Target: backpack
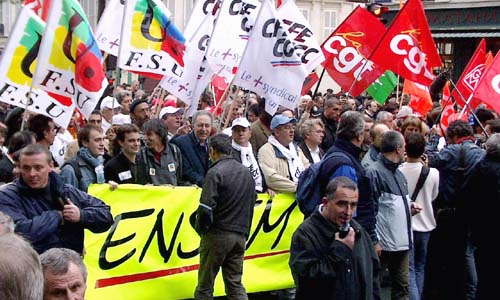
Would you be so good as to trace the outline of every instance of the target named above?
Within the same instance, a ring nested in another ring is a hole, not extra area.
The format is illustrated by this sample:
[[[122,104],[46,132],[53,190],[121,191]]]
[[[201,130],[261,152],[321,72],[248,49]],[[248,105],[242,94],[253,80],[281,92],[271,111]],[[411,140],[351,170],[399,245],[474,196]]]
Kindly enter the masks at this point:
[[[77,161],[78,160],[72,159],[66,162],[65,162],[61,168],[61,171],[66,165],[70,165],[73,168],[78,184],[80,183],[80,179],[82,178],[82,175],[80,167]]]

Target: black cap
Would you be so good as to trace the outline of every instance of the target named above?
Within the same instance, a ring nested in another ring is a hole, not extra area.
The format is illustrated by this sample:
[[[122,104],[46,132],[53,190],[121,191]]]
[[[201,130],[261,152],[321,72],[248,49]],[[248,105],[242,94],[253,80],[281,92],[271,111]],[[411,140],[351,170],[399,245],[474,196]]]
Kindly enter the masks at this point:
[[[129,110],[133,113],[136,107],[137,106],[142,103],[148,103],[147,100],[143,99],[137,99],[133,101],[130,106]]]

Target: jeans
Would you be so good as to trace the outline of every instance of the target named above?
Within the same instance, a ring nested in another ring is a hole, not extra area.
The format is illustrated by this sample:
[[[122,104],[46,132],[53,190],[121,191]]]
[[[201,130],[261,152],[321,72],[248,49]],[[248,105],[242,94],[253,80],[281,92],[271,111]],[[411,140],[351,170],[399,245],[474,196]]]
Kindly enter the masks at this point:
[[[424,282],[426,260],[427,256],[428,244],[430,236],[430,232],[423,232],[413,231],[414,242],[413,247],[410,251],[410,284],[409,288],[410,296],[410,300],[421,300],[422,298]]]
[[[382,270],[388,267],[391,280],[391,300],[405,300],[409,299],[409,256],[410,250],[405,250],[403,251],[383,251],[380,259],[382,268]],[[380,272],[380,277],[379,282],[383,281],[382,280],[382,272]]]
[[[204,299],[213,299],[214,281],[219,271],[222,267],[222,274],[224,282],[227,299],[248,300],[245,289],[241,281],[243,269],[243,262],[246,240],[244,235],[236,233],[224,231],[225,232],[212,230],[207,233],[202,235],[200,245],[200,262],[198,274],[198,284],[195,291],[195,299],[199,300]]]
[[[465,258],[465,292],[466,300],[473,300],[475,299],[478,282],[478,279],[476,269],[474,254],[474,247],[470,238],[471,237],[467,237],[466,245]]]

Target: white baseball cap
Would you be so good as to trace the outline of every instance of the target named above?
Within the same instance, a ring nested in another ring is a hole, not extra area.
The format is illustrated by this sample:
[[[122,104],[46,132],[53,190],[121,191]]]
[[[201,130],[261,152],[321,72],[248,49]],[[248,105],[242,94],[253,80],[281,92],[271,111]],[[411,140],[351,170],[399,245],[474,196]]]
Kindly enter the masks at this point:
[[[182,110],[182,108],[178,108],[171,106],[167,106],[163,108],[160,111],[159,115],[159,119],[161,119],[167,114],[173,114],[177,113],[177,112]]]
[[[238,119],[233,120],[231,128],[232,129],[237,126],[240,126],[245,128],[249,128],[251,125],[249,121],[246,118],[242,117],[240,118],[236,118]]]
[[[115,98],[110,96],[106,96],[102,101],[100,107],[101,110],[106,109],[121,108],[121,106]]]

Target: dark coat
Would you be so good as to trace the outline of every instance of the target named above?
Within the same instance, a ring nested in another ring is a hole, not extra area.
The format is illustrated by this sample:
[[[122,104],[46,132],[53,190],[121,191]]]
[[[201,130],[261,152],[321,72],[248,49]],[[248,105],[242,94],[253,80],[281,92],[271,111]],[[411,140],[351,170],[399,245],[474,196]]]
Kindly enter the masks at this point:
[[[68,184],[64,184],[60,176],[52,171],[49,175],[50,199],[46,197],[45,189],[35,190],[27,186],[21,178],[0,188],[0,210],[9,215],[15,222],[15,232],[29,240],[38,253],[42,253],[50,248],[61,247],[70,249],[83,254],[84,228],[96,233],[104,232],[110,228],[113,223],[113,218],[110,212],[110,207],[100,200],[85,193]],[[62,224],[62,217],[60,213],[62,209],[62,199],[68,199],[75,205],[79,207],[81,215],[81,220],[79,224],[66,222]],[[60,203],[57,198],[61,199]]]
[[[302,142],[298,144],[298,146],[302,151],[304,155],[308,160],[311,164],[314,163],[313,159],[311,155],[310,151],[305,142]],[[319,155],[321,159],[324,156],[325,152],[322,148],[319,148]]]
[[[371,239],[364,229],[355,221],[351,221],[351,226],[356,232],[355,243],[352,250],[345,244],[335,239],[335,233],[339,231],[337,225],[325,219],[317,209],[313,214],[302,223],[295,232],[292,239],[289,264],[296,286],[296,300],[308,299],[343,300],[365,300],[378,299],[379,287],[377,278],[380,268],[378,257],[374,249]]]
[[[140,154],[136,158],[136,162],[132,163],[121,151],[119,154],[108,161],[105,165],[104,171],[106,180],[110,181],[114,181],[120,184],[144,184],[148,183],[146,174],[145,169],[140,167]]]
[[[325,126],[325,134],[322,142],[320,146],[320,148],[322,148],[325,153],[333,146],[337,136],[336,132],[338,127],[338,122],[334,120],[326,119],[324,115],[322,113],[321,118],[322,121]]]
[[[203,186],[202,193],[200,199],[200,205],[197,212],[196,227],[197,232],[202,234],[212,230],[216,230],[229,231],[243,234],[248,236],[252,220],[254,207],[257,196],[255,189],[255,183],[249,170],[230,156],[224,156],[212,165],[207,173]]]
[[[210,164],[208,150],[206,146],[200,144],[192,131],[190,134],[175,137],[171,141],[181,149],[182,156],[183,180],[195,184],[201,187],[203,185],[203,181]]]

